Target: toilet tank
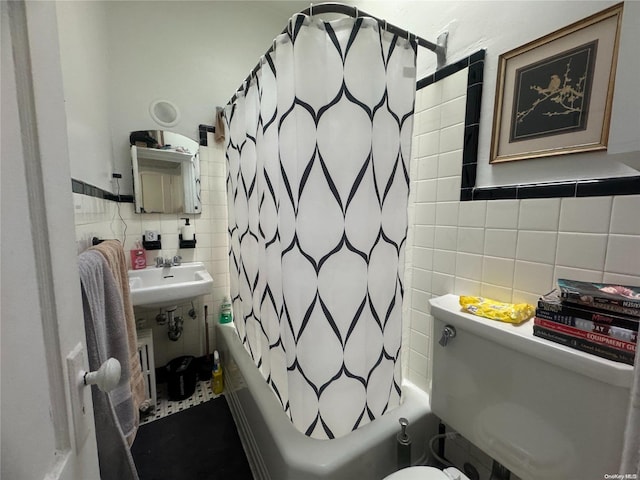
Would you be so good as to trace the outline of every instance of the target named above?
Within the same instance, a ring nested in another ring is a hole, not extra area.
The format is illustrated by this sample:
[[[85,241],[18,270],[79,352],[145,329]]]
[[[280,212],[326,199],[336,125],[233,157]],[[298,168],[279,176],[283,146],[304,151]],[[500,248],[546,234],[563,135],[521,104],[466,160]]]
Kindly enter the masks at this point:
[[[519,326],[486,319],[461,312],[457,295],[446,295],[430,300],[434,324],[432,345],[433,373],[431,403],[432,411],[447,424],[522,479],[603,479],[605,474],[616,474],[619,469],[633,370],[631,366],[599,358],[534,336],[531,321]],[[457,335],[443,347],[438,343],[445,325],[453,325]]]

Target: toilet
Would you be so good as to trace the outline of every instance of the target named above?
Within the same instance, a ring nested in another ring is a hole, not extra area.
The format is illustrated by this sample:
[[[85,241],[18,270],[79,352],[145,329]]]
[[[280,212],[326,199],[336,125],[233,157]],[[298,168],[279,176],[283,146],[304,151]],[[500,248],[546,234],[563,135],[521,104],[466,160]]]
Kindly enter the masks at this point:
[[[451,428],[520,478],[530,480],[542,480],[566,478],[606,478],[607,474],[618,471],[631,386],[633,367],[610,361],[533,336],[532,320],[519,326],[488,319],[461,312],[457,295],[446,295],[430,300],[434,326],[431,349],[433,361],[431,408],[435,415]],[[388,476],[386,480],[469,480],[461,471],[449,468],[442,471],[432,467],[419,466],[402,469]]]

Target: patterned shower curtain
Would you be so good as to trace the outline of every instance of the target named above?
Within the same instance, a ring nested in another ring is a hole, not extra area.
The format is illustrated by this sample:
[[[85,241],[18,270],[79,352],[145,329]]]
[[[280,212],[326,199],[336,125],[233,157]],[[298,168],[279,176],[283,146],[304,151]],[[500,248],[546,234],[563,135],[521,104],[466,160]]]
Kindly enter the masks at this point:
[[[400,343],[410,155],[415,91],[416,43],[378,29],[375,20],[346,18],[330,23],[298,14],[290,20],[288,33],[279,36],[255,77],[238,92],[236,101],[225,109],[231,288],[235,324],[239,337],[297,429],[311,437],[329,439],[345,435],[399,405],[401,393]]]

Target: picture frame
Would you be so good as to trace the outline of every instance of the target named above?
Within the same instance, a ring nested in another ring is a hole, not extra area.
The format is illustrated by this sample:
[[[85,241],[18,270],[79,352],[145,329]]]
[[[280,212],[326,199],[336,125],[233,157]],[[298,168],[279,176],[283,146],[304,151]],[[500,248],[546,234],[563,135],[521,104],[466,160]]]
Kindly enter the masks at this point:
[[[607,149],[623,7],[620,3],[568,26],[500,55],[498,68],[490,156],[490,163],[496,163]]]

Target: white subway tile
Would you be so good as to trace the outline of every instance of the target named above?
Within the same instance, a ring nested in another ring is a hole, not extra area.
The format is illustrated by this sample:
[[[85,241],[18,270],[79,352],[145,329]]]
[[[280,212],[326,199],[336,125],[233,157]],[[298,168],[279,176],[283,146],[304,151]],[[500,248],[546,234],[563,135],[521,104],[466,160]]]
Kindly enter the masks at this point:
[[[511,303],[512,299],[512,289],[510,286],[508,287],[501,286],[488,283],[482,283],[481,288],[481,296],[487,298],[503,302]]]
[[[627,196],[619,196],[613,197],[613,206],[610,233],[619,234],[640,235],[640,195],[631,195]]]
[[[461,203],[459,209],[459,226],[468,227],[485,227],[486,219],[487,201],[466,201]]]
[[[484,252],[484,247],[485,229],[481,228],[459,227],[458,230],[457,249],[459,252],[481,254]],[[462,206],[467,202],[462,202],[461,205]]]
[[[435,83],[442,83],[442,92],[441,101],[446,102],[461,96],[466,96],[466,92],[468,81],[468,68],[467,68],[447,77],[440,82]]]
[[[438,249],[447,250],[457,250],[457,227],[443,226],[435,226],[434,247]]]
[[[428,314],[430,310],[429,300],[432,296],[428,293],[414,288],[411,293],[411,308],[418,311]]]
[[[428,248],[414,247],[412,250],[413,261],[413,265],[418,268],[426,270],[432,270],[433,266],[433,248]]]
[[[417,180],[422,180],[433,179],[437,178],[438,164],[438,155],[432,155],[427,157],[421,157],[417,159]]]
[[[462,277],[463,278],[478,281],[482,280],[482,274],[483,256],[458,252],[456,260],[456,269],[455,273],[458,278]]]
[[[456,295],[475,296],[481,296],[481,282],[467,279],[460,277],[455,277],[455,283],[454,292]]]
[[[418,225],[414,227],[414,244],[415,246],[431,248],[434,244],[434,231],[435,227]]]
[[[559,219],[561,198],[550,198],[548,199],[527,199],[521,200],[520,205],[518,228],[522,230],[548,230],[557,231]]]
[[[462,149],[464,145],[464,123],[460,123],[440,130],[439,145],[439,152],[442,153]]]
[[[414,371],[419,375],[426,376],[428,371],[428,364],[429,360],[426,356],[420,353],[413,348],[409,349],[409,361],[408,365],[410,369]],[[410,336],[410,341],[412,345],[419,340],[414,340],[414,336]],[[428,345],[427,350],[428,352]]]
[[[560,217],[559,230],[563,232],[600,233],[607,233],[609,229],[612,204],[612,197],[582,197],[578,198],[562,198]]]
[[[429,315],[419,311],[411,309],[410,312],[410,318],[411,328],[416,331],[420,332],[426,336],[430,336],[432,322]]]
[[[514,229],[518,227],[519,200],[495,200],[487,203],[486,224],[486,228],[495,228]]]
[[[414,331],[410,333],[410,349],[426,357],[428,355],[429,347],[429,338],[425,335],[418,332]]]
[[[431,283],[432,271],[416,267],[411,269],[412,271],[412,275],[411,284],[413,288],[426,292],[431,292]]]
[[[418,142],[418,146],[417,157],[425,157],[438,154],[439,152],[440,131],[437,131],[424,134],[417,137]]]
[[[439,130],[441,126],[441,106],[435,106],[437,107],[430,108],[419,113],[419,117],[417,122],[418,130],[414,133],[420,134],[427,133]]]
[[[442,103],[442,82],[436,82],[417,91],[416,95],[416,99],[417,107],[421,110],[432,108],[438,106]]]
[[[603,282],[603,275],[602,271],[588,270],[586,269],[574,268],[556,265],[554,271],[554,279],[553,277],[554,286],[557,285],[557,279],[568,279],[589,282]]]
[[[455,277],[451,275],[435,272],[434,272],[432,276],[432,295],[437,296],[445,295],[454,291]]]
[[[516,253],[517,230],[495,229],[491,229],[487,228],[485,232],[484,249],[484,254],[489,256],[500,257],[514,258]]]
[[[541,295],[541,294],[522,291],[514,289],[513,291],[511,303],[527,303],[533,306],[537,306],[537,302]],[[545,294],[552,289],[548,289],[550,290],[544,292]]]
[[[449,274],[453,275],[456,270],[456,252],[449,250],[443,250],[435,249],[433,253],[433,271],[441,273]]]
[[[452,151],[440,154],[438,158],[438,177],[460,176],[462,169],[462,150],[454,150]]]
[[[518,290],[535,294],[542,295],[550,291],[554,287],[553,278],[554,266],[549,264],[536,263],[521,261],[516,261],[513,286],[514,290]]]
[[[483,283],[487,283],[499,286],[507,287],[511,288],[513,281],[514,265],[515,261],[511,259],[492,257],[485,256],[483,259],[483,264],[482,277]]]
[[[621,285],[634,286],[640,286],[640,275],[625,275],[613,273],[609,273],[605,272],[602,281],[605,283],[613,283]]]
[[[457,226],[458,222],[458,211],[460,203],[459,201],[455,201],[451,202],[438,202],[436,205],[436,225],[441,226]]]
[[[446,128],[446,127],[465,122],[466,95],[463,95],[456,98],[441,105],[440,110],[440,124],[442,128]]]
[[[460,198],[461,176],[456,176],[452,177],[438,178],[437,181],[437,189],[436,200],[439,202],[454,201],[458,201]]]
[[[416,188],[416,202],[435,202],[437,198],[437,180],[424,180],[415,182]]]
[[[556,255],[557,232],[529,231],[518,231],[518,240],[516,254],[516,258],[521,260],[551,264],[555,263]]]
[[[606,256],[605,271],[612,273],[617,273],[629,275],[640,275],[640,236],[634,235],[609,235]]]
[[[417,203],[414,207],[414,223],[418,225],[434,225],[436,218],[436,203]]]
[[[568,233],[560,232],[558,235],[558,242],[556,260],[557,265],[586,269],[597,270],[603,270],[605,261],[605,256],[607,245],[607,235],[575,233]]]

